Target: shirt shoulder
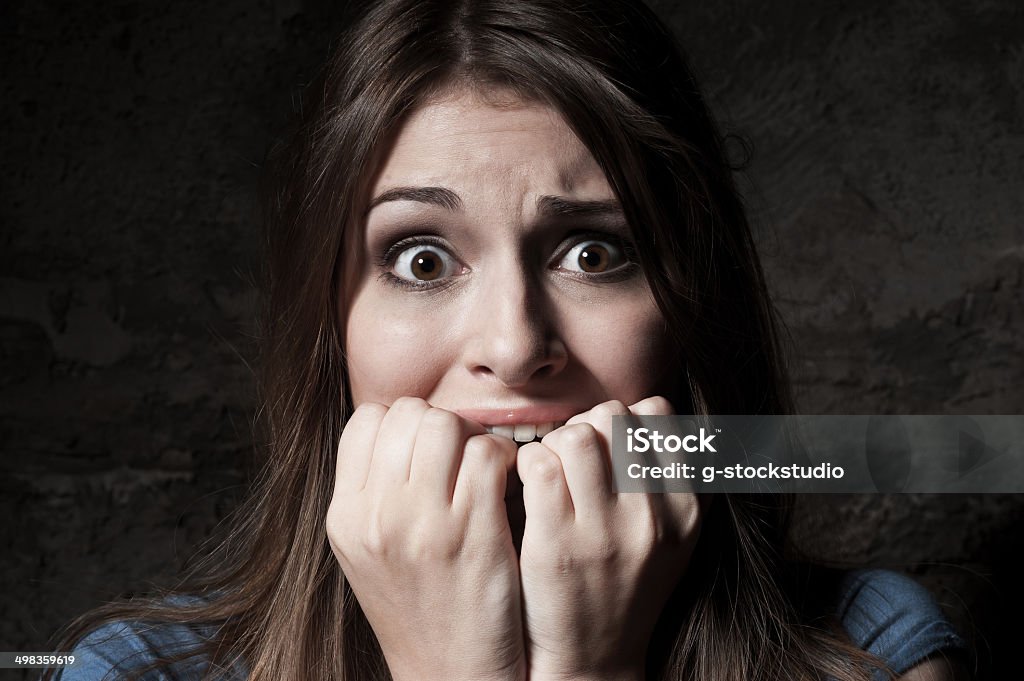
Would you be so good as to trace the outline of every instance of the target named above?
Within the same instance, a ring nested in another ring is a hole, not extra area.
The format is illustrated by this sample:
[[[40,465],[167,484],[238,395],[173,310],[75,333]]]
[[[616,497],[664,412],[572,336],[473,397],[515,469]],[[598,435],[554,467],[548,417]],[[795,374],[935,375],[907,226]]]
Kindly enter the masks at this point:
[[[61,681],[111,681],[122,678],[125,673],[142,669],[159,659],[196,650],[216,634],[216,626],[173,623],[161,623],[119,620],[106,623],[90,632],[75,645],[72,652],[77,661],[55,678]],[[146,673],[139,678],[143,681],[191,681],[201,679],[210,667],[205,655],[197,655]],[[243,681],[247,676],[243,668],[237,667],[224,680]]]
[[[869,569],[849,572],[841,579],[837,614],[841,623],[855,645],[885,661],[894,673],[902,674],[926,658],[940,651],[957,649],[966,650],[966,643],[947,620],[941,609],[928,590],[906,575],[887,570]]]

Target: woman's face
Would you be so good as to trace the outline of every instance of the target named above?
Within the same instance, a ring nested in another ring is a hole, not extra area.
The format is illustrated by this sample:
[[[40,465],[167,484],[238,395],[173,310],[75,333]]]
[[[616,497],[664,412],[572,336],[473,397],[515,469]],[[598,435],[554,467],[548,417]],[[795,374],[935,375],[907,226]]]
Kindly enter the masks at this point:
[[[489,426],[555,425],[612,398],[628,405],[652,394],[665,394],[669,362],[665,327],[639,266],[631,260],[631,233],[606,178],[588,150],[554,109],[497,92],[483,98],[467,90],[430,102],[414,111],[397,131],[370,186],[370,201],[357,244],[348,244],[347,279],[339,300],[353,403],[376,402],[390,406],[399,396],[414,396]]]

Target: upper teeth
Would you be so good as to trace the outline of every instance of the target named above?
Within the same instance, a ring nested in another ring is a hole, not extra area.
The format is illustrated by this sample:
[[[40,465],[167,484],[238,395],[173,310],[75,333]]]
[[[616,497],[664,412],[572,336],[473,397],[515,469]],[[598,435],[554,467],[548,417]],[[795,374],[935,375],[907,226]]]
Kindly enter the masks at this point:
[[[522,424],[510,425],[486,426],[488,432],[511,439],[522,443],[529,442],[537,438],[541,438],[549,433],[557,427],[564,425],[564,422],[549,422],[538,424]]]

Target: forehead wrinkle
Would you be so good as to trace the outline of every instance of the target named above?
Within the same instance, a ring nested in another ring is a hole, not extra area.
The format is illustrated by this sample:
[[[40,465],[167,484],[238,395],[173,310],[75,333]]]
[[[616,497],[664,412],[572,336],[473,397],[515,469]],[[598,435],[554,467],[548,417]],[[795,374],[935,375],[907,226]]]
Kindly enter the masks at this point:
[[[561,192],[571,195],[577,187],[581,175],[598,166],[589,151],[573,132],[572,140],[575,144],[567,145],[569,148],[564,149],[562,155],[563,162],[560,166],[558,172],[558,181]]]
[[[491,222],[497,217],[493,209],[480,201],[483,197],[468,190],[481,175],[501,178],[500,185],[490,188],[492,201],[509,209],[508,218],[521,229],[538,218],[538,202],[545,196],[560,196],[569,199],[596,201],[615,198],[608,194],[607,180],[588,149],[559,111],[534,101],[515,101],[513,97],[503,106],[497,107],[469,93],[459,91],[458,96],[433,99],[412,113],[406,121],[387,165],[397,162],[398,174],[385,173],[378,190],[400,186],[413,187],[448,186],[463,197],[465,210],[475,214],[487,209]],[[523,139],[542,144],[538,150],[523,146]],[[437,164],[437,156],[447,157],[447,163]],[[483,108],[489,115],[481,115]]]

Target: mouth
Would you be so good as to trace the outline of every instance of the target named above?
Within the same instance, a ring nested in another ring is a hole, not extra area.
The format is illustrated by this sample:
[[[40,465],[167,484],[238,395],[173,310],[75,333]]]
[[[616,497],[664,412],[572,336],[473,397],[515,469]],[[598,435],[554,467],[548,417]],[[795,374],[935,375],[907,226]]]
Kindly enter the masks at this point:
[[[562,426],[575,415],[582,413],[587,410],[583,405],[566,403],[531,404],[485,408],[456,408],[451,410],[461,416],[484,426],[488,432],[514,441],[521,444],[539,440],[554,430]]]
[[[540,440],[549,433],[565,424],[565,420],[532,424],[528,423],[509,425],[485,425],[486,430],[490,433],[513,440],[520,445]]]

